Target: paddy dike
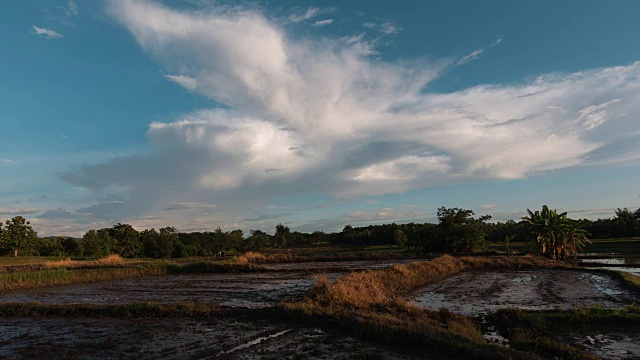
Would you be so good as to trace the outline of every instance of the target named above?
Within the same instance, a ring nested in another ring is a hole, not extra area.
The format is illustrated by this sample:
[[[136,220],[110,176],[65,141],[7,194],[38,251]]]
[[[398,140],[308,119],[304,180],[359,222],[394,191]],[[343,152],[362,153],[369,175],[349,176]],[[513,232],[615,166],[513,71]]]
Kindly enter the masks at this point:
[[[517,308],[527,310],[540,310],[563,309],[599,305],[606,309],[611,308],[620,308],[638,301],[638,297],[624,288],[616,281],[606,275],[584,271],[548,269],[538,270],[465,272],[426,286],[412,293],[411,302],[420,307],[433,310],[445,308],[466,316],[480,316],[505,308]]]

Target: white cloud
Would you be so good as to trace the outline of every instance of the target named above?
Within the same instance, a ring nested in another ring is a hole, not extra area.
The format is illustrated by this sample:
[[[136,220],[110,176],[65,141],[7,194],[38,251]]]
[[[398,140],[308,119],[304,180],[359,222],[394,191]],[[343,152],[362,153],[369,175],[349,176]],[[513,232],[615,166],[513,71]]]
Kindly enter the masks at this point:
[[[489,49],[501,43],[503,39],[499,38],[493,42],[493,43],[486,47],[477,49],[473,51],[469,54],[463,57],[458,61],[457,65],[462,65],[467,63],[476,59],[483,53],[488,49]]]
[[[328,8],[310,7],[306,9],[301,9],[299,8],[294,11],[294,13],[289,16],[289,20],[295,23],[304,21],[312,19],[318,16],[324,14],[331,13],[335,10],[332,8]]]
[[[320,27],[330,25],[332,24],[334,20],[332,19],[327,19],[325,20],[320,20],[313,23],[312,26]]]
[[[174,82],[191,91],[195,90],[197,86],[197,79],[191,77],[179,75],[164,75],[166,78]]]
[[[402,28],[390,20],[386,20],[381,22],[366,22],[362,24],[363,27],[369,29],[373,29],[385,35],[394,35],[400,32]]]
[[[0,159],[0,163],[10,164],[15,163],[15,161],[10,159]]]
[[[61,38],[64,36],[51,29],[43,28],[41,28],[34,25],[32,28],[31,33],[37,36],[39,36],[48,39],[56,39]]]
[[[147,134],[155,152],[149,156],[134,156],[86,167],[64,178],[104,196],[116,192],[128,201],[115,207],[104,205],[84,210],[103,218],[150,213],[178,203],[216,204],[230,224],[235,214],[266,203],[274,197],[299,193],[318,193],[347,198],[396,193],[440,184],[477,179],[517,179],[552,170],[604,162],[627,161],[640,153],[640,124],[634,116],[640,111],[640,63],[567,74],[546,74],[529,82],[505,85],[482,85],[447,94],[428,93],[423,90],[448,64],[423,62],[387,62],[369,59],[363,39],[295,39],[259,12],[245,10],[196,12],[177,11],[146,1],[112,0],[110,11],[135,37],[142,47],[172,73],[168,78],[193,91],[226,104],[229,109],[205,110],[182,116],[174,122],[152,123]],[[201,220],[189,217],[189,227]]]

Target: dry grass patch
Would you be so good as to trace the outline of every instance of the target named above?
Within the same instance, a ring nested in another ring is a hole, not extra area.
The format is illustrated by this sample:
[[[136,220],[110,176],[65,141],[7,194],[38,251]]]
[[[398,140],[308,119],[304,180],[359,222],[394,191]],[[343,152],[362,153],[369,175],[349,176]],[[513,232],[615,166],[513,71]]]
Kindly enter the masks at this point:
[[[99,267],[112,267],[121,266],[125,264],[125,260],[117,254],[111,254],[106,257],[95,260],[85,261],[72,260],[69,258],[64,259],[55,261],[49,261],[44,263],[43,265],[48,268],[60,268]]]
[[[374,341],[381,342],[394,346],[412,346],[417,348],[434,350],[448,358],[504,359],[540,359],[538,355],[519,351],[487,343],[478,326],[466,317],[442,309],[438,312],[424,310],[408,304],[405,299],[408,293],[428,284],[464,271],[491,269],[551,268],[566,267],[565,263],[532,256],[491,258],[487,257],[454,257],[445,255],[430,261],[399,265],[389,268],[363,271],[349,274],[330,284],[325,277],[320,277],[315,288],[301,302],[284,304],[283,308],[293,317],[308,321],[312,320],[333,323],[344,329]]]

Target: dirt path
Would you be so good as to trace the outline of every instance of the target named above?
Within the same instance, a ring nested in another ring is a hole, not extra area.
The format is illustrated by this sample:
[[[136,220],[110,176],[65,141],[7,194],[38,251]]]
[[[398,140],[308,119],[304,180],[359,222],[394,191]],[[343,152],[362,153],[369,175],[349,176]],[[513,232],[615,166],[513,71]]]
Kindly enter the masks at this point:
[[[636,296],[621,287],[617,282],[606,276],[588,272],[565,270],[528,270],[526,271],[500,271],[470,272],[459,274],[429,285],[414,293],[413,304],[425,308],[436,310],[443,307],[468,316],[477,316],[503,308],[518,308],[530,310],[563,309],[596,305],[600,305],[604,308],[618,308],[638,300]]]

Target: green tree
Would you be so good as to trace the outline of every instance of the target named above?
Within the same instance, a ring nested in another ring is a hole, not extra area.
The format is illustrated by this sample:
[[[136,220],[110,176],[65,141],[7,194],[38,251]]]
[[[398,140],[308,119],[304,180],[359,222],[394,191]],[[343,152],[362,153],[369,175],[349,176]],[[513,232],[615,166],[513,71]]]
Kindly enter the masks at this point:
[[[18,256],[19,252],[31,253],[35,252],[35,248],[37,239],[37,234],[30,225],[30,222],[21,216],[16,216],[10,220],[6,220],[5,224],[6,224],[5,228],[3,232],[4,236],[4,248],[8,250],[12,250],[14,256]]]
[[[486,248],[486,236],[487,230],[486,223],[491,217],[487,215],[482,216],[477,219],[473,218],[473,211],[459,208],[453,208],[439,207],[437,214],[439,221],[437,228],[437,233],[438,239],[444,243],[446,250],[456,252],[468,252],[481,250]]]
[[[280,223],[276,226],[276,229],[274,237],[274,247],[283,247],[286,245],[288,236],[290,235],[290,228]]]
[[[557,210],[550,210],[547,205],[543,205],[542,210],[533,212],[527,208],[528,216],[521,218],[528,223],[534,236],[534,246],[540,254],[552,259],[566,259],[567,256],[575,255],[579,249],[589,242],[587,238],[587,232],[579,228],[579,223],[568,218],[566,212],[558,214]]]
[[[109,233],[114,242],[114,247],[116,251],[120,256],[130,258],[141,256],[144,250],[142,242],[140,240],[140,233],[131,226],[132,225],[119,223],[110,229],[109,228]]]
[[[164,227],[159,230],[158,240],[155,257],[160,258],[167,258],[171,257],[174,250],[174,248],[179,241],[179,235],[178,230],[174,227]]]
[[[407,243],[407,237],[404,231],[400,229],[396,229],[393,234],[394,240],[397,245],[401,248],[405,248]]]

